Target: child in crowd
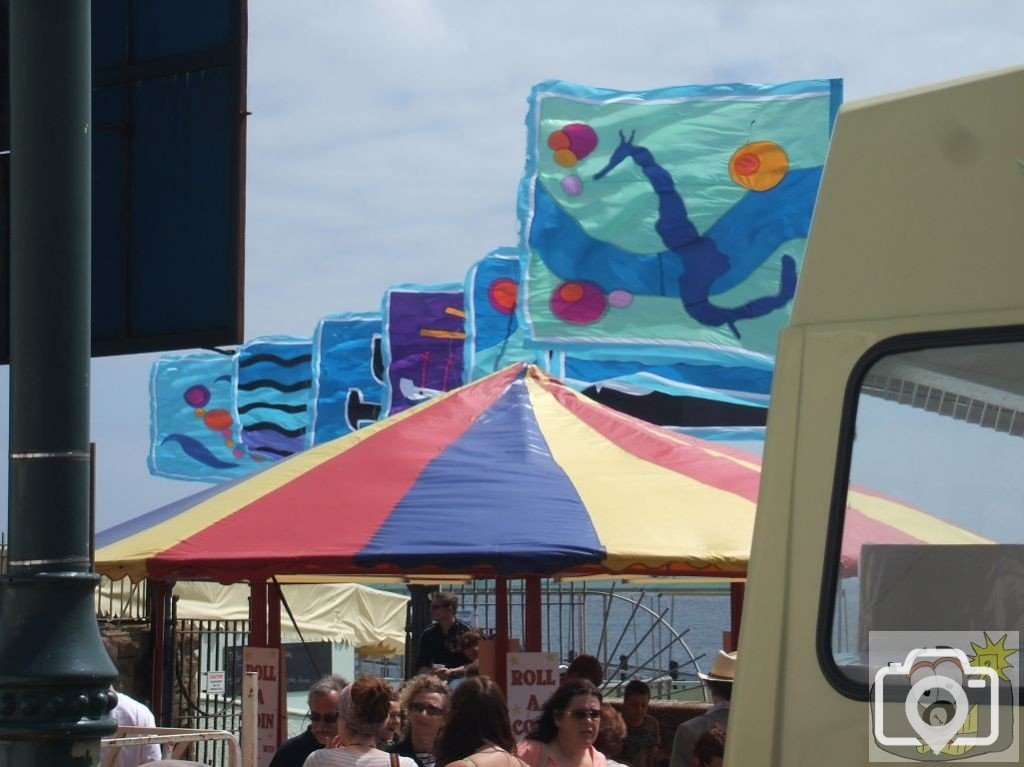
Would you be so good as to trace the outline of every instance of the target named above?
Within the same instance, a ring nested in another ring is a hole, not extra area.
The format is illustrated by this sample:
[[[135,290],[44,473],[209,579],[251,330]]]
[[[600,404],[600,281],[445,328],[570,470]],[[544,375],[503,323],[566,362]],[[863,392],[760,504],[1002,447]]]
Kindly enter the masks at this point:
[[[660,734],[658,722],[655,718],[647,713],[650,700],[650,688],[645,682],[635,679],[627,683],[623,695],[622,714],[627,730],[619,760],[633,767],[654,767],[660,756],[659,752]]]

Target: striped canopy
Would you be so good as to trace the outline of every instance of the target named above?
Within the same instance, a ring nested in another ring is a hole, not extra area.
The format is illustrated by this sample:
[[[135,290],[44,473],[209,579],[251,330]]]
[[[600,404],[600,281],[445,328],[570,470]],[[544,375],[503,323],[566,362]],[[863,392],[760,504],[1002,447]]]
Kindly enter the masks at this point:
[[[284,576],[465,575],[477,577],[544,575],[667,575],[745,577],[761,468],[757,459],[704,440],[674,434],[595,403],[531,367],[518,364],[344,437],[316,446],[244,479],[212,488],[97,534],[96,570],[111,577],[236,581]],[[857,530],[856,552],[863,540],[897,543],[949,538],[942,521],[865,493],[864,509],[850,509],[847,526]]]

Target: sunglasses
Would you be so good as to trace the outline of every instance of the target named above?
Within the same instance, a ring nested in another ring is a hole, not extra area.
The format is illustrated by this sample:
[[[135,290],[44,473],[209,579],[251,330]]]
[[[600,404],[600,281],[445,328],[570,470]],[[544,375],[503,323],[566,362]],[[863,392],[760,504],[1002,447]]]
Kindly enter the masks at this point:
[[[410,710],[417,713],[423,713],[433,717],[444,715],[444,710],[433,705],[421,703],[414,703],[410,705]]]
[[[598,710],[584,709],[578,709],[565,712],[571,717],[578,720],[599,720],[601,716],[601,712]]]
[[[326,723],[330,724],[334,723],[339,719],[339,712],[334,712],[323,714],[312,712],[308,715],[311,722],[318,722],[322,720]]]

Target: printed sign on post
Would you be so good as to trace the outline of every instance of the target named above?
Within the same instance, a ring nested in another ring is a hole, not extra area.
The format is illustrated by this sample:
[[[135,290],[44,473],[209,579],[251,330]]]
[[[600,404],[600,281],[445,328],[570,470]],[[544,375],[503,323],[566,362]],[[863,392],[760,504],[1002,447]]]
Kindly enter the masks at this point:
[[[509,712],[514,736],[519,741],[529,733],[531,721],[536,720],[540,716],[543,704],[559,685],[558,655],[551,653],[529,652],[513,652],[507,654],[507,696]]]
[[[255,672],[258,676],[258,713],[257,736],[259,743],[259,767],[268,767],[277,748],[278,718],[280,714],[280,653],[278,649],[246,646],[243,651],[244,672]]]

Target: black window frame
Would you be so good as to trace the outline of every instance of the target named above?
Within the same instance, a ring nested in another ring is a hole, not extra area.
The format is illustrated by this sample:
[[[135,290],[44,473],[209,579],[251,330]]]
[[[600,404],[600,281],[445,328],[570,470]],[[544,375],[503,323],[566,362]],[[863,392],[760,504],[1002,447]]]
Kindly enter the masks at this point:
[[[1024,343],[1024,324],[922,332],[892,336],[872,345],[852,367],[845,390],[838,435],[821,583],[816,634],[816,650],[819,666],[828,683],[839,693],[845,697],[864,702],[869,701],[869,685],[853,680],[841,670],[832,653],[832,639],[837,588],[839,584],[839,568],[857,416],[863,381],[870,369],[881,359],[892,355],[943,347],[989,345],[1003,343]]]

